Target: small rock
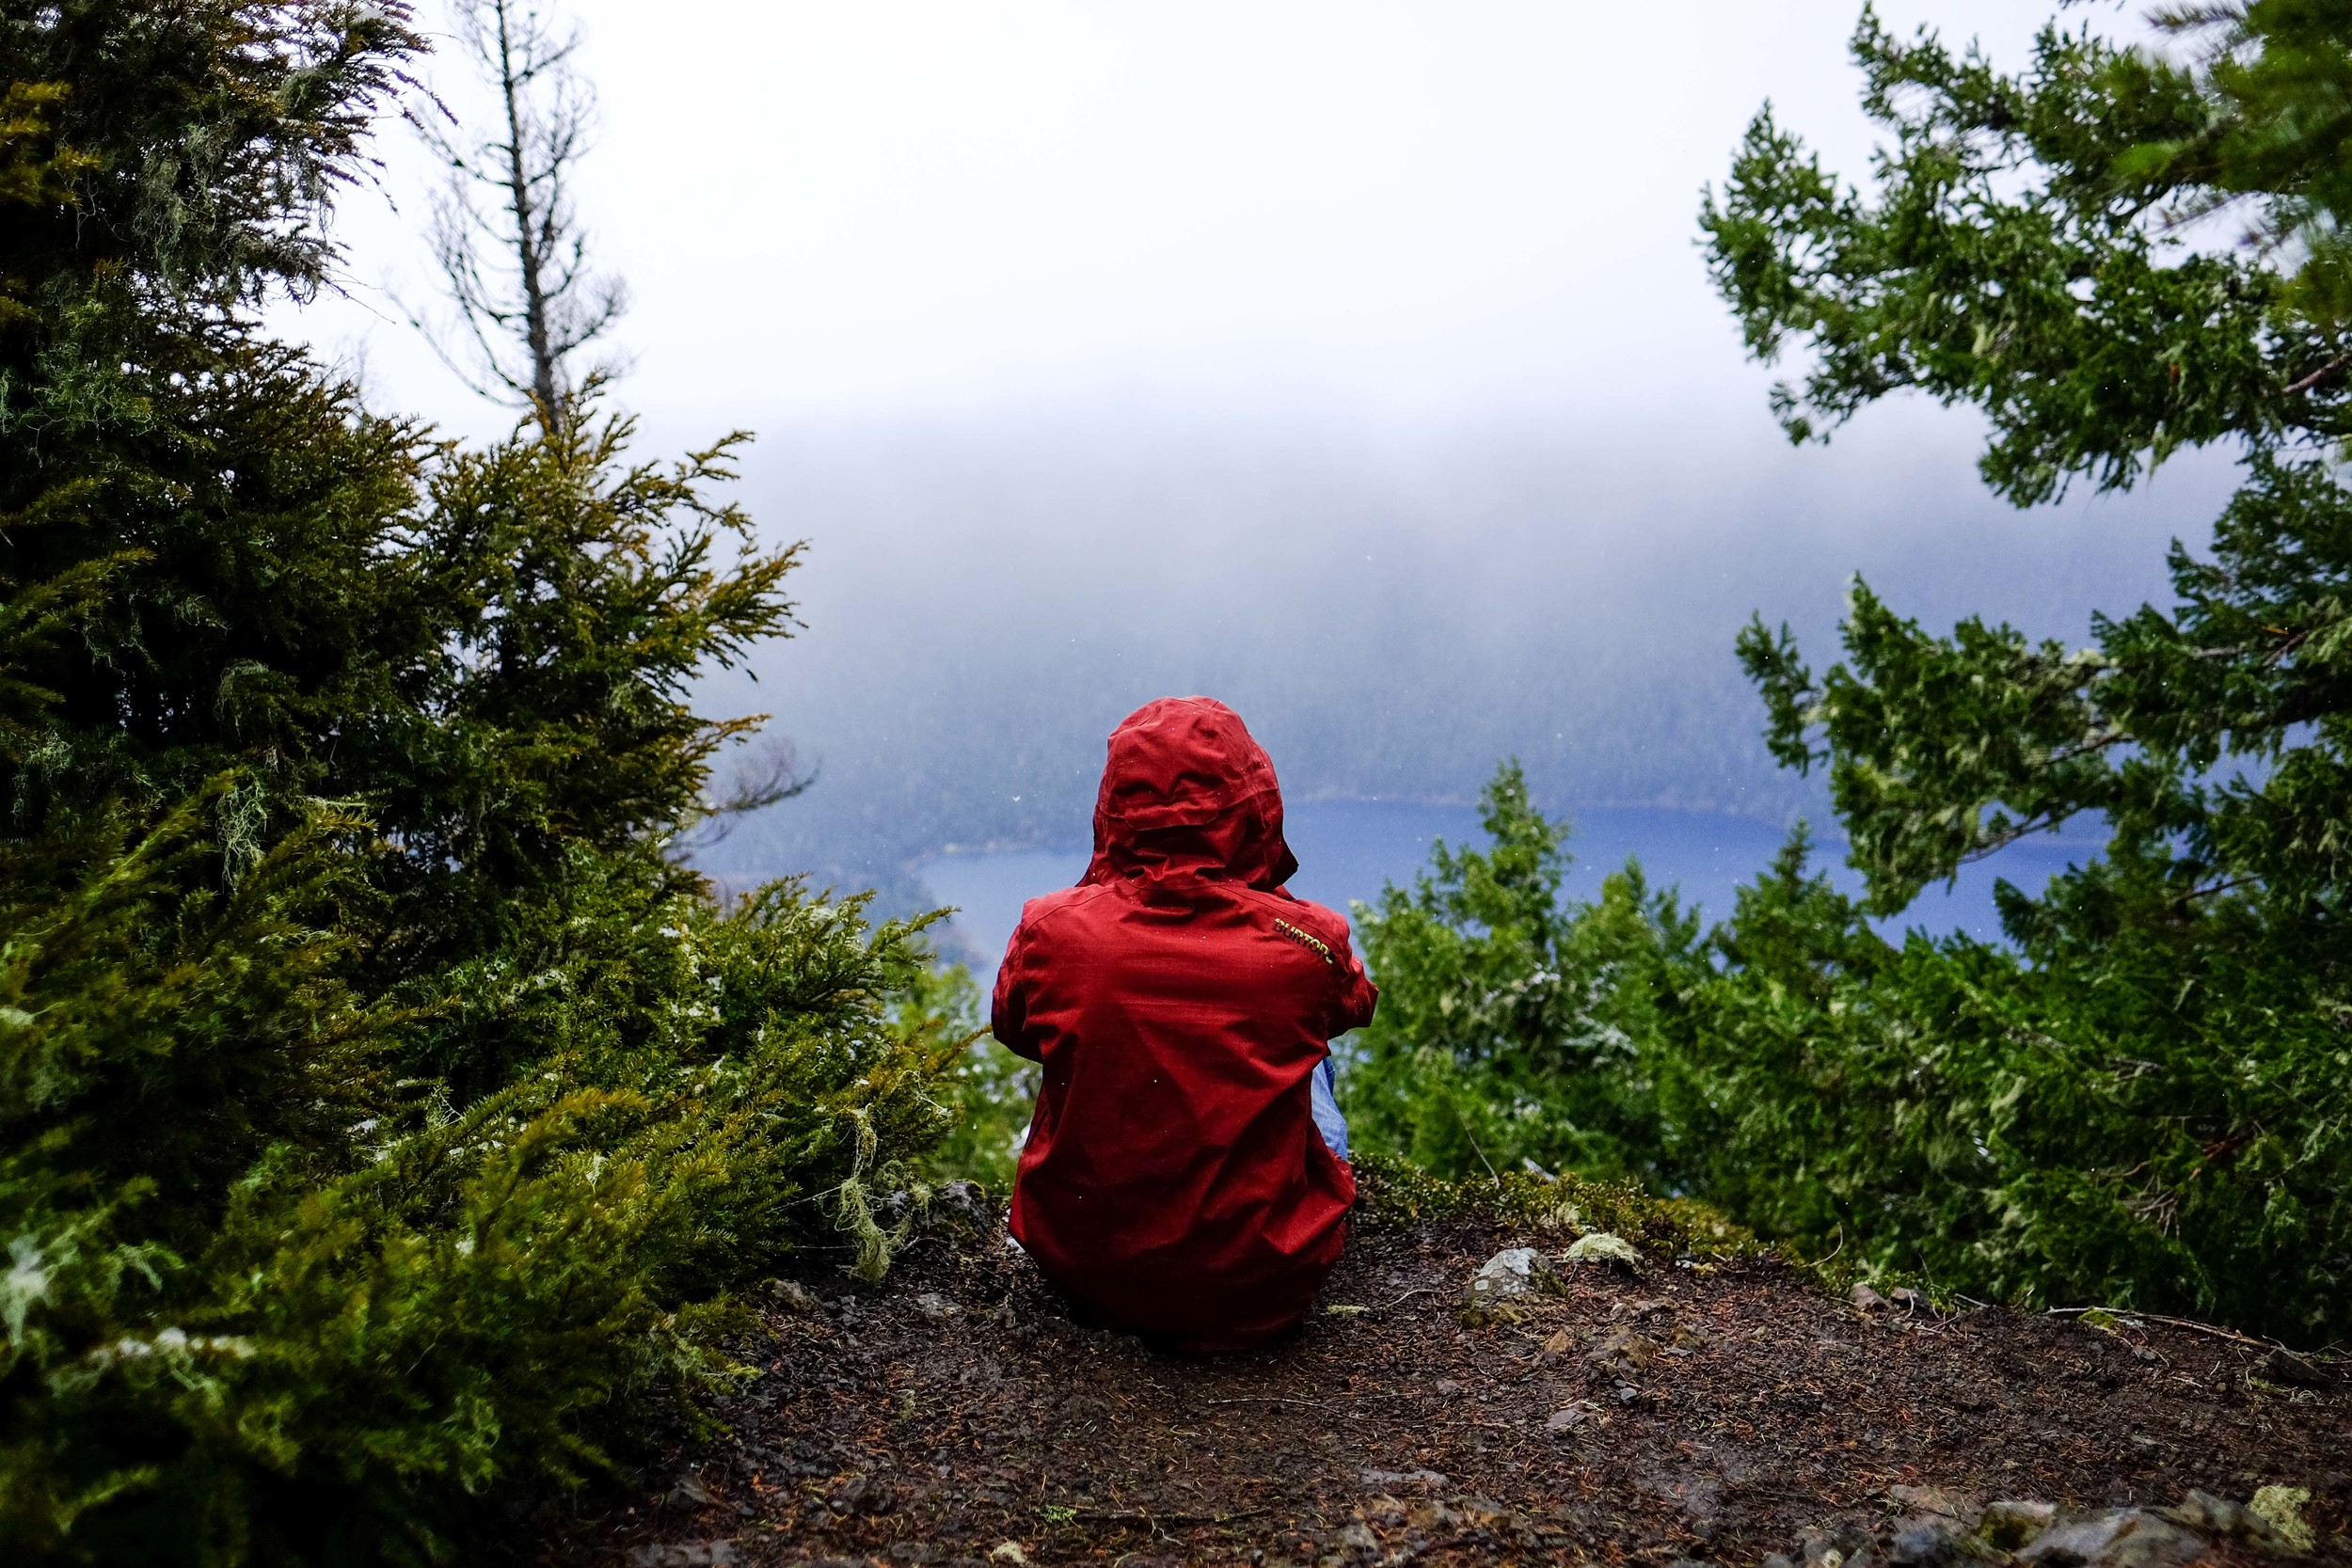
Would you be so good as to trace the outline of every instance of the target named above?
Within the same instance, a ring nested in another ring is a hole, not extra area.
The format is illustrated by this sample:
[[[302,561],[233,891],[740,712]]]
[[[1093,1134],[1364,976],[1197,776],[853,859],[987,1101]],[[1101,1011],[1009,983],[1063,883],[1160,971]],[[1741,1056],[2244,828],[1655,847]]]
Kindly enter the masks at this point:
[[[1458,1307],[1467,1322],[1502,1321],[1518,1315],[1536,1294],[1557,1294],[1563,1289],[1556,1269],[1545,1255],[1532,1247],[1519,1247],[1502,1250],[1487,1260],[1470,1278],[1458,1300]]]
[[[1958,1568],[1973,1560],[1981,1560],[1982,1552],[1969,1550],[1970,1544],[1943,1523],[1922,1521],[1897,1529],[1887,1546],[1887,1561],[1899,1568]]]
[[[1448,1483],[1448,1476],[1433,1470],[1422,1468],[1407,1471],[1395,1471],[1380,1469],[1367,1469],[1361,1472],[1362,1484],[1368,1489],[1386,1491],[1400,1486],[1409,1486],[1424,1492],[1437,1491]]]
[[[2260,1374],[2269,1381],[2287,1386],[2317,1389],[2333,1387],[2334,1380],[2328,1369],[2281,1347],[2272,1351],[2259,1366]]]
[[[2312,1497],[2309,1489],[2273,1484],[2260,1488],[2248,1506],[2247,1512],[2265,1524],[2296,1552],[2309,1552],[2315,1544],[2315,1534],[2301,1513]]]
[[[884,1513],[890,1512],[895,1499],[888,1484],[870,1475],[861,1474],[850,1478],[827,1498],[827,1506],[837,1513]]]
[[[803,1285],[797,1281],[780,1278],[768,1280],[766,1290],[773,1301],[784,1310],[803,1315],[818,1312],[822,1307],[818,1297]]]
[[[2120,1509],[2058,1521],[2016,1553],[2017,1561],[2039,1568],[2185,1568],[2209,1556],[2203,1540],[2156,1513],[2142,1509]]]
[[[1607,1335],[1595,1348],[1587,1358],[1592,1366],[1605,1372],[1621,1373],[1638,1370],[1647,1366],[1661,1349],[1657,1342],[1629,1328],[1621,1328]]]
[[[1638,1274],[1642,1263],[1641,1254],[1633,1245],[1613,1232],[1597,1231],[1583,1235],[1568,1247],[1565,1256],[1571,1261],[1613,1265]]]
[[[632,1568],[728,1568],[737,1561],[736,1544],[732,1539],[715,1539],[702,1542],[648,1544],[630,1548],[627,1559]]]
[[[957,1305],[942,1294],[934,1291],[926,1291],[915,1296],[915,1305],[926,1316],[934,1319],[946,1319],[956,1315],[959,1311]]]
[[[1867,1311],[1885,1308],[1890,1304],[1867,1283],[1856,1282],[1849,1291],[1851,1303],[1858,1308]]]
[[[1013,1568],[1023,1568],[1029,1560],[1019,1543],[1009,1540],[999,1544],[987,1554],[991,1562],[1007,1564]]]
[[[2037,1536],[2054,1522],[2057,1511],[2054,1504],[2038,1500],[2001,1499],[1987,1505],[1978,1528],[1980,1535],[1994,1545],[2012,1550]]]

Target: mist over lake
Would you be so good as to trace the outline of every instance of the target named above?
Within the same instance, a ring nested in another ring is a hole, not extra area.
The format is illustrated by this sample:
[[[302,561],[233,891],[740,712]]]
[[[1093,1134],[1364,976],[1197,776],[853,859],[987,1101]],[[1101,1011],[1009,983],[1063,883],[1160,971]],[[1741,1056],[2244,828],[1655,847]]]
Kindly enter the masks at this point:
[[[804,631],[706,689],[715,707],[771,713],[816,784],[697,851],[698,863],[734,884],[790,872],[882,891],[883,908],[968,907],[950,945],[990,962],[1019,900],[1075,876],[1108,730],[1156,695],[1204,692],[1233,705],[1274,755],[1299,840],[1301,893],[1343,907],[1412,872],[1432,834],[1476,842],[1472,801],[1501,758],[1520,758],[1539,805],[1573,818],[1580,894],[1631,854],[1717,918],[1800,816],[1835,835],[1822,781],[1775,768],[1761,744],[1761,707],[1736,665],[1731,642],[1751,612],[1793,625],[1817,666],[1832,661],[1846,583],[1858,571],[1895,605],[1938,631],[1972,612],[2079,646],[2093,605],[2116,611],[2163,595],[2166,543],[2201,544],[2233,469],[2213,454],[2177,463],[2146,491],[2020,513],[1986,496],[1975,473],[1972,422],[1915,404],[1873,412],[1828,448],[1789,449],[1754,404],[1728,404],[1692,435],[1665,415],[1545,428],[1326,422],[1225,427],[1145,413],[985,423],[801,426],[763,441],[745,483],[772,538],[814,539],[800,582]],[[2034,888],[2079,848],[2027,844],[1972,872],[1957,902],[1932,891],[1899,922],[1993,933],[1989,886],[1997,874]]]

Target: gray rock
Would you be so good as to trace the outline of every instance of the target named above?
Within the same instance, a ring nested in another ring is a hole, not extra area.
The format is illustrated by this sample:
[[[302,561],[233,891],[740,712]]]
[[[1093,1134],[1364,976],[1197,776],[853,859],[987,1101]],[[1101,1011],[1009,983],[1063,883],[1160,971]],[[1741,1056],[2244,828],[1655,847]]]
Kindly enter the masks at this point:
[[[886,1513],[893,1508],[895,1498],[889,1484],[870,1475],[861,1474],[851,1477],[827,1498],[827,1506],[835,1513]]]
[[[2204,1540],[2153,1512],[2138,1509],[2119,1509],[2058,1520],[2016,1553],[2017,1561],[2038,1568],[2186,1568],[2207,1555]]]
[[[632,1568],[727,1568],[738,1561],[735,1541],[729,1539],[714,1539],[700,1542],[647,1544],[631,1548],[626,1556]]]
[[[1542,1252],[1531,1247],[1515,1247],[1499,1252],[1480,1267],[1466,1285],[1457,1302],[1461,1312],[1470,1321],[1501,1321],[1516,1316],[1540,1295],[1560,1293],[1563,1288],[1557,1269]]]
[[[2333,1386],[2336,1380],[2327,1368],[2283,1348],[2277,1348],[2266,1355],[2259,1366],[2260,1375],[2272,1382],[2288,1386],[2316,1389],[2326,1389]]]
[[[1586,1358],[1591,1366],[1604,1372],[1624,1375],[1642,1370],[1658,1354],[1660,1347],[1656,1341],[1631,1329],[1618,1329],[1602,1338]]]
[[[1444,1488],[1449,1479],[1441,1473],[1422,1468],[1407,1471],[1396,1471],[1381,1469],[1366,1469],[1361,1472],[1361,1481],[1366,1488],[1385,1492],[1400,1486],[1408,1486],[1423,1492],[1432,1492]]]
[[[798,1314],[811,1314],[820,1310],[820,1304],[817,1296],[798,1281],[778,1278],[768,1281],[765,1289],[781,1309]]]
[[[2008,1549],[2013,1549],[2035,1538],[2051,1525],[2058,1512],[2054,1504],[2037,1500],[1999,1499],[1986,1506],[1978,1527],[1979,1533],[1991,1544]]]

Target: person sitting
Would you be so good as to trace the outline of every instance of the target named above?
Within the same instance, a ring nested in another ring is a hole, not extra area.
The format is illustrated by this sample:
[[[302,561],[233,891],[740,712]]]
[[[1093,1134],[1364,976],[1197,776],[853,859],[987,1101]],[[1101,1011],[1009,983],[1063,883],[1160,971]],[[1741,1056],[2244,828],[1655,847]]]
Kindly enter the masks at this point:
[[[1155,700],[1128,717],[1112,734],[1093,820],[1094,855],[1078,885],[1028,902],[1007,949],[993,993],[993,1034],[1044,1069],[1029,1132],[1019,1160],[1009,1225],[1022,1246],[1063,1291],[1101,1319],[1188,1353],[1219,1354],[1260,1346],[1298,1323],[1341,1254],[1355,1190],[1327,1042],[1372,1021],[1377,993],[1350,946],[1347,920],[1284,889],[1297,866],[1285,842],[1279,790],[1271,762],[1232,709],[1205,697]]]

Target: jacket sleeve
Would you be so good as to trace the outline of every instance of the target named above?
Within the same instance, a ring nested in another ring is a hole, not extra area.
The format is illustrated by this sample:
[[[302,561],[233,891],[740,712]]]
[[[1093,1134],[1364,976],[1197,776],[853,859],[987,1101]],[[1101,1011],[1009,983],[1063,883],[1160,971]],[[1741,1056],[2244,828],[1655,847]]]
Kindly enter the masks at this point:
[[[1346,917],[1326,906],[1292,897],[1286,911],[1287,917],[1309,929],[1330,949],[1331,984],[1321,1026],[1324,1039],[1329,1040],[1371,1023],[1378,994],[1362,962],[1353,950],[1351,927]]]
[[[1340,966],[1339,986],[1326,1037],[1331,1038],[1369,1025],[1374,1019],[1378,994],[1360,958],[1353,951],[1345,920],[1340,919],[1340,942],[1336,944]]]
[[[997,1041],[1017,1055],[1032,1061],[1041,1061],[1041,1051],[1028,1031],[1026,985],[1027,928],[1025,922],[1017,927],[997,971],[992,1003],[991,1033]]]

